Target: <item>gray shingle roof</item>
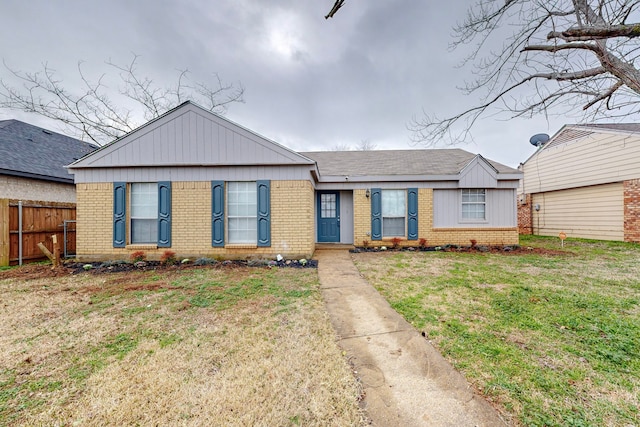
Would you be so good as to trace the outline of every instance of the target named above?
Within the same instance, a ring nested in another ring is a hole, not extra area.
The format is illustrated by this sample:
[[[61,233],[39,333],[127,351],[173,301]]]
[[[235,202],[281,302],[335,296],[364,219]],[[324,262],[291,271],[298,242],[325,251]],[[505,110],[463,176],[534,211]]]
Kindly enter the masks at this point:
[[[20,176],[51,181],[73,183],[73,178],[64,167],[96,149],[94,145],[23,122],[11,119],[0,121],[0,174]]]
[[[461,149],[424,149],[420,150],[389,150],[302,152],[301,154],[317,162],[320,174],[326,176],[344,175],[353,176],[392,175],[454,175],[459,173],[476,155]],[[487,159],[490,164],[500,173],[520,173],[517,170]]]

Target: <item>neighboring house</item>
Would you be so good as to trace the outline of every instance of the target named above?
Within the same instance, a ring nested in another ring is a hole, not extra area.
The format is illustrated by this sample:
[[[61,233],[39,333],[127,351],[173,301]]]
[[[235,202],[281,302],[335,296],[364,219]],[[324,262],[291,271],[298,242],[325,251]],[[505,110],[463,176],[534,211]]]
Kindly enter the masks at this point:
[[[565,232],[567,236],[594,239],[640,242],[640,124],[594,124],[590,125],[566,125],[526,161],[520,167],[524,173],[519,192],[519,224],[522,232],[540,235],[558,236],[560,232]]]
[[[339,243],[376,246],[390,245],[393,237],[402,238],[402,244],[416,246],[425,238],[427,245],[460,244],[468,246],[473,239],[479,244],[517,244],[516,192],[521,172],[459,149],[297,153],[193,104],[186,102],[136,130],[70,165],[77,187],[77,257],[82,260],[127,259],[132,251],[143,250],[151,258],[158,258],[166,249],[175,252],[178,257],[265,258],[281,254],[287,258],[312,256],[317,243]]]
[[[7,199],[75,203],[75,187],[72,175],[66,170],[65,166],[96,149],[94,145],[16,120],[1,120],[0,125],[0,199]]]

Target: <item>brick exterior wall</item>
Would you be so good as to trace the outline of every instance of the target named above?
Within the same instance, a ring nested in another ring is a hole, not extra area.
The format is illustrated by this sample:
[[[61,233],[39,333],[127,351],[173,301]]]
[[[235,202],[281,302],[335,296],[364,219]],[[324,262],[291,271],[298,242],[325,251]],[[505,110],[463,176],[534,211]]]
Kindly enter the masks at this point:
[[[129,255],[120,250],[112,247],[113,225],[113,183],[83,183],[76,186],[76,259],[89,261],[93,259],[108,260],[127,259]]]
[[[519,243],[519,236],[517,228],[508,228],[442,228],[433,230],[432,237],[428,241],[428,246],[440,246],[448,244],[467,246],[471,244],[471,240],[475,240],[478,245],[500,245],[515,245]]]
[[[470,245],[470,240],[475,239],[479,245],[511,245],[518,244],[519,240],[518,229],[514,227],[500,228],[433,228],[433,190],[428,188],[419,188],[418,193],[418,237],[426,239],[427,246],[439,246],[447,244],[464,245]],[[371,226],[371,202],[365,195],[365,190],[354,190],[354,245],[362,246],[365,239],[370,246],[390,246],[392,242],[391,238],[386,237],[381,241],[372,241],[370,236]],[[405,237],[400,243],[401,246],[417,246],[420,240],[407,241]]]
[[[636,179],[632,180],[628,180],[623,182],[624,200],[624,241],[631,242],[640,243],[640,179]]]
[[[72,203],[76,203],[75,184],[68,184],[4,175],[0,175],[0,199],[4,198],[16,200],[23,200]]]
[[[363,246],[365,241],[369,242],[373,247],[374,244],[371,240],[371,199],[366,197],[366,190],[362,189],[358,190],[354,190],[353,198],[354,226],[354,246]]]
[[[533,234],[533,218],[532,201],[532,197],[531,193],[526,195],[518,195],[517,205],[518,207],[517,214],[518,228],[520,234],[531,235]],[[524,198],[521,203],[520,197]]]
[[[309,181],[271,181],[271,247],[261,248],[250,245],[227,245],[223,248],[212,248],[211,243],[211,182],[172,182],[172,247],[167,249],[176,252],[177,258],[195,258],[203,256],[220,259],[271,258],[280,253],[287,258],[310,257],[315,249],[314,204],[314,189]],[[166,249],[148,245],[130,245],[125,248],[113,248],[112,242],[113,228],[113,183],[85,183],[77,185],[77,257],[80,261],[127,260],[133,251],[143,250],[149,259],[159,259]],[[428,246],[439,246],[447,244],[469,245],[472,239],[483,245],[509,245],[518,243],[518,228],[433,228],[433,189],[421,188],[418,194],[419,226],[419,238],[424,238]],[[371,202],[363,189],[354,191],[354,245],[361,246],[366,239],[371,246],[392,245],[391,238],[386,238],[381,241],[371,241]],[[400,244],[406,246],[416,246],[420,240],[408,241],[404,239]]]
[[[126,248],[113,248],[112,242],[113,228],[113,183],[77,184],[77,258],[81,261],[111,260],[128,259],[132,251],[143,250],[149,259],[159,259],[166,249],[175,252],[178,258],[187,258],[208,257],[222,259],[272,258],[281,253],[286,258],[310,257],[315,249],[314,226],[314,189],[309,181],[271,181],[271,247],[260,248],[250,245],[228,245],[223,248],[212,248],[211,243],[211,182],[172,182],[172,248],[157,248],[151,245],[131,245]]]

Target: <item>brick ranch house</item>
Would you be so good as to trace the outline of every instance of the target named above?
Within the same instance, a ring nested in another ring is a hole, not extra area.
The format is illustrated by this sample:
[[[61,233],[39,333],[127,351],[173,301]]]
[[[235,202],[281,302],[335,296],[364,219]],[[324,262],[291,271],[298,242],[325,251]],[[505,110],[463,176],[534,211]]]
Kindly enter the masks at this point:
[[[297,153],[194,104],[187,102],[68,166],[75,179],[77,190],[77,258],[84,261],[127,259],[132,251],[144,250],[150,259],[159,258],[168,248],[180,257],[246,258],[251,257],[269,258],[280,254],[287,258],[310,257],[319,243],[388,245],[392,237],[400,237],[403,245],[417,246],[420,239],[426,239],[428,245],[458,244],[469,245],[472,238],[479,244],[498,245],[516,244],[518,240],[516,192],[521,175],[519,171],[459,149]]]
[[[519,167],[524,173],[518,193],[519,204],[518,211],[520,231],[525,234],[556,236],[562,231],[569,237],[634,242],[640,242],[640,140],[640,123],[618,124],[565,125]]]

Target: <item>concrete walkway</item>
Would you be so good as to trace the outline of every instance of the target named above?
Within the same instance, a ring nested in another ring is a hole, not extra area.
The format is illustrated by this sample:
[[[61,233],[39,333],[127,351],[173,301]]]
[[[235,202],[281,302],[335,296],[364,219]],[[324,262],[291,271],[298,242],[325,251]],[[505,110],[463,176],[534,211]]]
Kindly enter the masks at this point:
[[[353,263],[348,250],[332,250],[322,249],[316,251],[314,258],[319,261],[318,270],[323,297],[334,328],[339,336],[339,344],[349,357],[362,382],[365,394],[364,405],[367,414],[376,426],[505,426],[506,424],[486,401],[475,393],[463,377],[432,347],[430,343],[396,312],[376,290],[362,278]]]

